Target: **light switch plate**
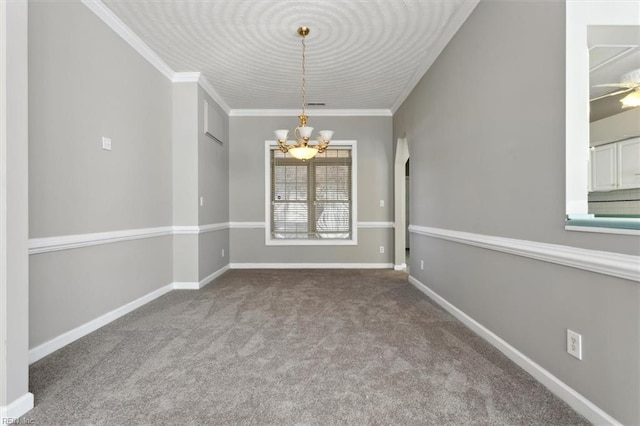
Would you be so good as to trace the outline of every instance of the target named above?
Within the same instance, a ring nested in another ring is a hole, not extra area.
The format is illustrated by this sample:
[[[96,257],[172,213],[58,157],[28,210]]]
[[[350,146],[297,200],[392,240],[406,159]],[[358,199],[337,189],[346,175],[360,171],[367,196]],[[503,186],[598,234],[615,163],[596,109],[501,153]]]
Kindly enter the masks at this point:
[[[111,139],[106,137],[102,137],[102,149],[111,151],[110,150],[112,149],[112,144]]]

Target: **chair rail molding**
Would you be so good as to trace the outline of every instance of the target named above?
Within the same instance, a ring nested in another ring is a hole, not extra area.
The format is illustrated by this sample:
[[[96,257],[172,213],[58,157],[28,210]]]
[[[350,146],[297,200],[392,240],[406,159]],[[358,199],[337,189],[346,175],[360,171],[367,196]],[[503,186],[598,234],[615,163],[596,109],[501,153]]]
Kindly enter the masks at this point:
[[[576,247],[478,234],[466,232],[413,225],[409,225],[409,230],[412,234],[425,236],[507,253],[534,259],[621,278],[633,281],[640,282],[640,256],[628,255],[619,253],[585,249]]]
[[[29,255],[55,251],[72,249],[119,242],[174,235],[195,235],[222,230],[229,229],[231,223],[227,222],[202,225],[170,226],[110,231],[95,233],[79,234],[37,238],[33,238],[29,239]]]

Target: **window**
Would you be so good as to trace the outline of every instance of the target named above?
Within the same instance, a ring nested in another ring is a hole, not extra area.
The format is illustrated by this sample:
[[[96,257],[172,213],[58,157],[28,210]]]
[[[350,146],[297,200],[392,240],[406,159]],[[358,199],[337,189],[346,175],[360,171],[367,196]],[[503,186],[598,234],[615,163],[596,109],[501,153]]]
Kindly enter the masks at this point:
[[[326,245],[355,244],[357,231],[355,217],[355,142],[332,142],[331,146],[323,153],[307,161],[301,161],[281,152],[274,144],[267,144],[267,227],[267,244],[294,245]]]

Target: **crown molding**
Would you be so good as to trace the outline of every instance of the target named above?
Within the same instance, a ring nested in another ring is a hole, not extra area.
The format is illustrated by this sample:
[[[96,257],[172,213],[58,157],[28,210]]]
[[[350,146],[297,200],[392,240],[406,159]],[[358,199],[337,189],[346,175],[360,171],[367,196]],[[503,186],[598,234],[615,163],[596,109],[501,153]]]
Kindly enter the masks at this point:
[[[207,92],[216,103],[224,110],[227,115],[230,115],[231,109],[221,96],[215,89],[213,86],[204,75],[200,74],[198,82],[205,92]]]
[[[212,85],[201,72],[175,72],[170,80],[174,83],[190,83],[197,82],[204,91],[224,110],[227,115],[229,115],[231,110],[230,108]]]
[[[428,52],[421,64],[417,68],[408,84],[391,107],[392,114],[395,114],[422,78],[466,20],[478,4],[480,0],[464,0],[444,28],[442,32],[431,46],[425,46]]]
[[[173,83],[190,82],[197,82],[202,88],[225,112],[228,116],[251,117],[297,116],[301,111],[290,109],[232,109],[201,72],[176,72],[168,65],[137,35],[100,0],[81,0],[84,5],[94,13],[137,52]],[[314,110],[306,110],[314,116],[364,116],[381,116],[390,117],[394,114],[392,109],[330,109]]]
[[[82,3],[87,7],[137,52],[150,63],[160,72],[169,79],[172,80],[175,73],[153,50],[103,3],[99,0],[82,0]]]
[[[390,117],[393,115],[391,109],[324,109],[320,110],[310,109],[306,109],[306,112],[311,116],[317,117],[324,116],[343,116],[347,117],[360,116],[379,116]],[[264,117],[287,116],[298,116],[302,112],[298,109],[231,109],[228,116],[235,117]]]
[[[175,72],[171,78],[172,83],[195,83],[199,82],[201,76],[201,72]]]

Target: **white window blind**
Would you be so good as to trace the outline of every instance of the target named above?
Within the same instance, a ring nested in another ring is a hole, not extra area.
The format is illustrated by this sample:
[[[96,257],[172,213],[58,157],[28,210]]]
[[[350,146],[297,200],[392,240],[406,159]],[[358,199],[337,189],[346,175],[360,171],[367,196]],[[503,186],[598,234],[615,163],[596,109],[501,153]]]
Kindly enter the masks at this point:
[[[353,237],[352,222],[352,150],[348,147],[329,148],[309,161],[298,160],[276,149],[270,149],[271,201],[270,214],[272,239],[323,240],[349,240]]]

